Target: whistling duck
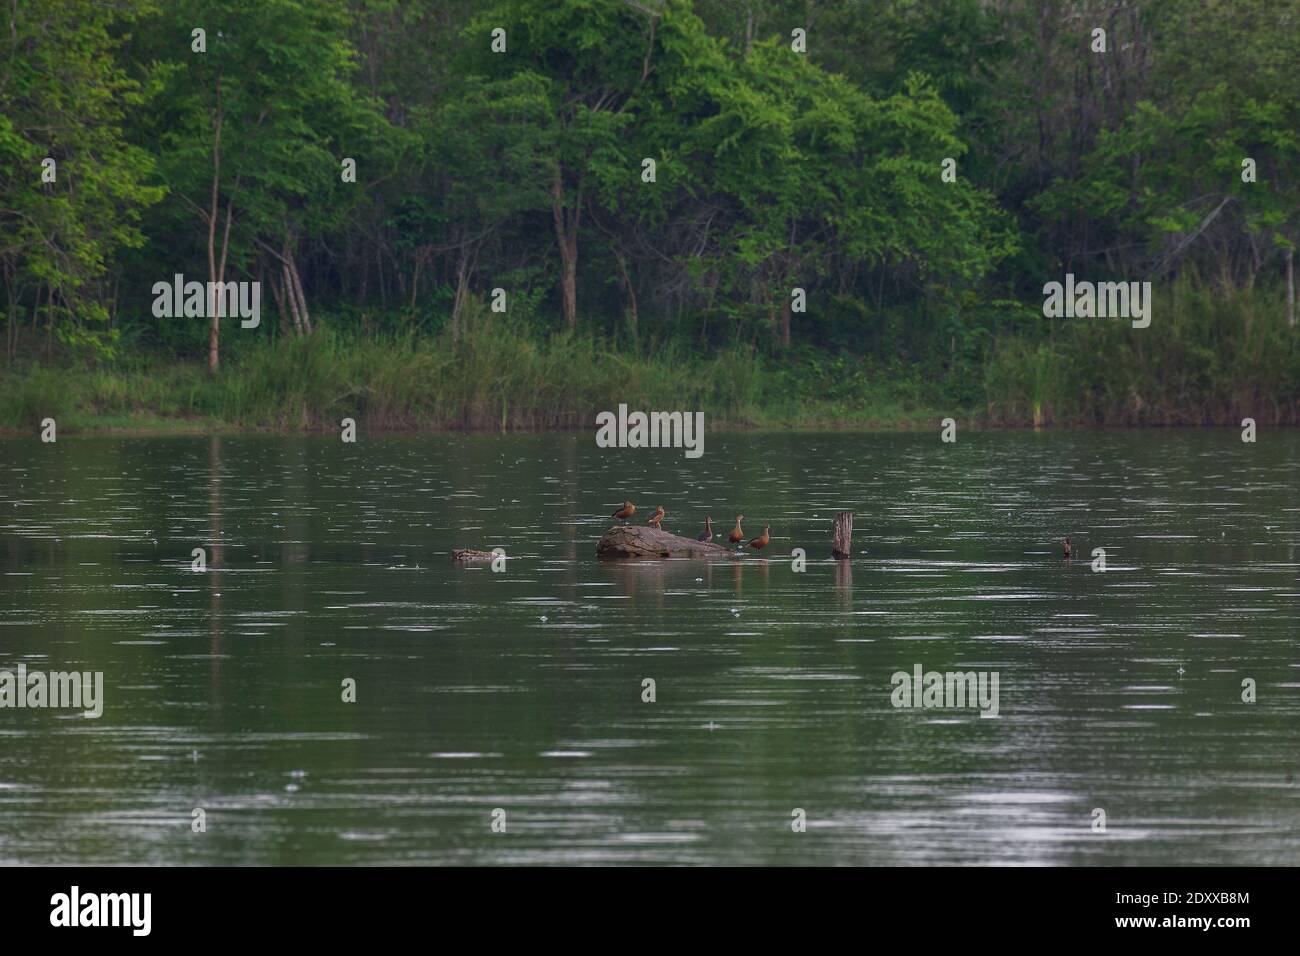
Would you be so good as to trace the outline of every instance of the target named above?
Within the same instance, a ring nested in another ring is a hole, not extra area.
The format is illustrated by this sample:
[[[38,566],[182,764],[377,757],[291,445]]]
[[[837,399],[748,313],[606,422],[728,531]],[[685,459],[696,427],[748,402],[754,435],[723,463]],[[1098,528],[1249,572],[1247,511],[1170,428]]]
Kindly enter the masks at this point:
[[[770,541],[770,535],[769,533],[770,525],[765,524],[763,533],[759,536],[749,541],[747,546],[757,551],[759,551],[768,545]]]
[[[735,526],[730,533],[728,537],[729,543],[738,545],[744,541],[744,534],[741,528],[741,522],[744,518],[744,514],[736,515],[736,522]]]
[[[622,508],[611,515],[611,518],[626,522],[635,512],[635,505],[629,501],[625,501]]]
[[[662,505],[657,506],[655,511],[646,521],[647,525],[659,528],[661,522],[665,515],[665,511]]]
[[[1074,549],[1073,549],[1069,537],[1063,539],[1062,543],[1063,551],[1063,556],[1067,559],[1071,557]]]
[[[706,527],[704,531],[697,536],[697,540],[703,542],[708,543],[713,540],[713,533],[711,523],[711,517],[706,517]]]

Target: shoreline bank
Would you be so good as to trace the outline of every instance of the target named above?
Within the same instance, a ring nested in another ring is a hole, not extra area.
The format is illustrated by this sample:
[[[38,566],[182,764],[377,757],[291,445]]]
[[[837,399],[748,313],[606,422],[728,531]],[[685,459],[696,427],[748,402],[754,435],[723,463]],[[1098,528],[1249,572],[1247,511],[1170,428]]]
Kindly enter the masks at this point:
[[[710,432],[767,434],[774,433],[820,433],[905,434],[941,430],[943,418],[955,418],[959,432],[1008,433],[1020,432],[1055,433],[1146,431],[1242,431],[1239,424],[1147,424],[1049,425],[993,424],[957,415],[936,413],[932,416],[895,422],[876,421],[810,420],[784,423],[771,421],[757,422],[723,420],[707,423]],[[88,424],[79,417],[57,422],[58,437],[180,437],[225,436],[303,437],[338,436],[341,427],[321,425],[297,428],[178,419],[146,419],[134,424],[119,424],[114,416],[103,424]],[[535,428],[514,427],[503,430],[488,427],[422,426],[371,426],[359,419],[356,429],[372,436],[405,437],[428,435],[549,435],[590,433],[594,438],[596,425],[554,426]],[[40,424],[27,428],[0,427],[0,438],[40,438]],[[1269,430],[1296,431],[1300,426],[1289,424],[1266,425]]]

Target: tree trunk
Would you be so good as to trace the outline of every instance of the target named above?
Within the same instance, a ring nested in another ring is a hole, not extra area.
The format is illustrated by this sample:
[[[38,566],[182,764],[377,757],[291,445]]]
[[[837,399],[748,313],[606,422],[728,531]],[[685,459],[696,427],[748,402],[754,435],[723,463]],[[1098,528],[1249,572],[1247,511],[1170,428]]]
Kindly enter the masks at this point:
[[[832,555],[835,559],[844,560],[851,557],[851,546],[853,516],[851,512],[839,512],[836,516],[834,524]]]
[[[414,317],[418,302],[418,291],[421,274],[432,255],[432,246],[422,245],[416,251],[414,259],[414,272],[412,281],[411,312]]]
[[[360,255],[361,269],[360,281],[356,299],[356,303],[358,307],[365,305],[367,297],[368,287],[369,265],[369,259],[364,253]]]
[[[654,557],[715,557],[734,556],[730,548],[719,544],[702,542],[695,539],[681,536],[653,527],[638,525],[620,525],[611,528],[602,536],[597,545],[596,552],[599,557],[621,558]]]
[[[39,343],[39,318],[41,297],[43,290],[43,283],[38,282],[36,288],[31,326],[31,336],[34,343]]]
[[[46,325],[46,357],[51,359],[53,350],[52,346],[53,328],[55,312],[54,308],[55,290],[53,283],[48,286]]]
[[[1290,247],[1287,251],[1287,293],[1288,325],[1293,328],[1296,324],[1296,297],[1294,263],[1294,249]]]
[[[459,341],[464,331],[463,327],[464,308],[468,293],[469,263],[469,253],[467,245],[462,245],[458,256],[457,269],[457,281],[452,313],[452,338],[454,343]]]
[[[305,334],[312,334],[313,329],[301,280],[293,255],[289,252],[287,266],[298,301],[298,306],[301,311],[302,326]]]
[[[567,328],[571,331],[576,329],[576,263],[577,257],[576,236],[573,236],[561,244],[562,268],[562,292],[564,321]]]
[[[552,204],[555,229],[562,262],[561,288],[565,326],[571,331],[576,329],[576,269],[578,254],[577,236],[580,217],[581,191],[579,187],[577,201],[572,212],[566,207],[561,172],[557,169],[552,189]]]
[[[791,318],[792,304],[789,295],[782,298],[781,314],[780,335],[781,346],[786,349],[790,348],[791,344]]]
[[[214,119],[214,139],[212,151],[213,168],[210,205],[207,215],[208,232],[207,239],[207,247],[210,282],[217,282],[216,239],[216,229],[219,216],[219,197],[221,150],[221,139],[223,120],[221,106],[220,77],[216,85],[216,115]],[[209,302],[210,319],[208,355],[209,372],[215,374],[219,367],[219,317]]]
[[[638,338],[639,323],[638,306],[634,287],[626,263],[626,259],[622,252],[616,249],[614,254],[619,267],[628,302],[628,313],[629,327],[634,344]]]
[[[493,552],[476,549],[463,548],[451,550],[451,560],[457,562],[490,562],[497,556]],[[503,551],[502,556],[505,556]]]
[[[17,298],[14,287],[14,269],[11,263],[6,260],[4,271],[5,284],[7,297],[5,353],[7,366],[12,367],[15,350],[15,322],[17,306]]]
[[[108,327],[111,329],[115,326],[118,309],[121,274],[119,270],[114,276],[112,297],[111,295],[108,319]]]
[[[209,370],[214,374],[219,368],[219,320],[224,317],[225,297],[217,292],[215,283],[223,283],[228,251],[233,212],[233,198],[227,202],[227,213],[219,260],[215,260],[213,241],[215,234],[214,230],[209,230],[209,256],[211,291],[208,304],[210,319],[209,354]],[[216,200],[216,186],[214,181],[214,207]]]
[[[304,334],[304,329],[296,295],[294,291],[287,261],[282,261],[282,284],[284,291],[284,295],[289,305],[295,332],[299,335]]]
[[[273,273],[268,281],[280,320],[280,331],[282,335],[290,330],[290,316],[284,298],[281,282],[277,281]]]

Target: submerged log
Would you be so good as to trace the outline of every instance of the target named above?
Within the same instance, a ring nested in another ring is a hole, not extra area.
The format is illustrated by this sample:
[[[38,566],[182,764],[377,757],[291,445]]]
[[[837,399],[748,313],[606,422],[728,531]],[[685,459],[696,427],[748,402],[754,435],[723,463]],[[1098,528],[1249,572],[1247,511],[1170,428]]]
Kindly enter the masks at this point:
[[[454,549],[451,553],[451,557],[452,561],[463,562],[492,561],[497,555],[493,552],[474,549]],[[501,557],[505,557],[503,551]]]
[[[851,558],[851,545],[853,516],[851,512],[840,512],[835,516],[832,554],[835,559],[843,560]]]
[[[624,525],[610,528],[599,540],[596,550],[597,556],[615,558],[660,557],[719,557],[732,555],[732,550],[723,545],[704,542],[670,533],[657,528],[639,525]]]

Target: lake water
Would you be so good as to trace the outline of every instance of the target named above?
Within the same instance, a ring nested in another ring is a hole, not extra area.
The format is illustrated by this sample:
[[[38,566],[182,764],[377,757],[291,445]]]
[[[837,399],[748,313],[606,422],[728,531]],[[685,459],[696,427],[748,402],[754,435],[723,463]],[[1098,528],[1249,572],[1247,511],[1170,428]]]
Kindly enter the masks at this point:
[[[105,710],[97,721],[66,710],[0,709],[0,863],[453,864],[1300,864],[1300,432],[1264,432],[1250,445],[1235,432],[963,433],[949,445],[933,435],[710,433],[700,460],[676,450],[598,450],[591,434],[534,436],[240,437],[0,439],[0,669],[103,671]],[[598,562],[594,546],[625,497],[644,515],[663,503],[666,529],[696,535],[708,513],[724,533],[740,510],[752,535],[770,520],[772,543],[762,557],[636,562]],[[997,672],[1000,715],[988,720],[972,709],[894,708],[892,674],[923,670]],[[831,518],[839,509],[855,512],[853,561],[829,560]],[[451,547],[505,548],[505,571],[449,562]],[[1066,563],[1056,542],[1069,533],[1085,558]],[[193,548],[207,549],[207,571],[191,570]],[[1106,572],[1092,570],[1092,549],[1105,548]],[[806,571],[791,568],[794,547],[808,552]],[[193,809],[205,810],[206,832],[192,832]],[[356,702],[343,702],[343,680],[356,681]],[[644,679],[655,680],[655,702],[642,702]]]

